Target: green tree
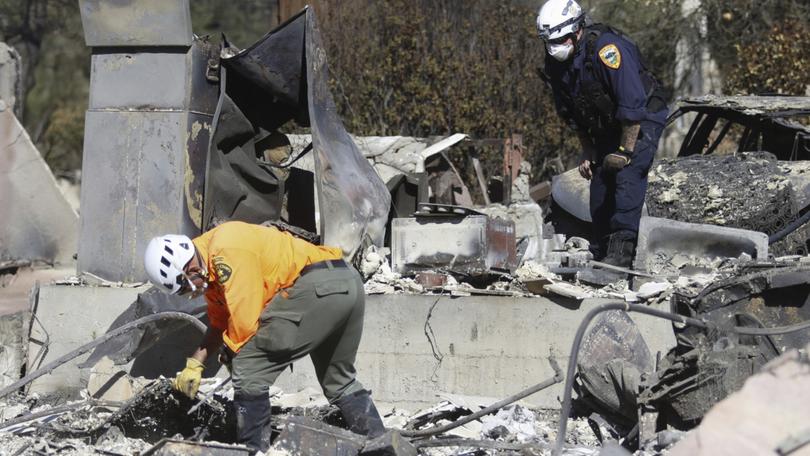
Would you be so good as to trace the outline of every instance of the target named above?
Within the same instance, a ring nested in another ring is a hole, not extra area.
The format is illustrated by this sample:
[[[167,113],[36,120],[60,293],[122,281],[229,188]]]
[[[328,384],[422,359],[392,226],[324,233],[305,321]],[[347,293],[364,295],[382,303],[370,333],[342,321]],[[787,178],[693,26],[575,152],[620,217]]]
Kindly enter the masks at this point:
[[[806,38],[810,21],[810,3],[806,0],[701,0],[701,8],[706,17],[707,37],[712,56],[718,63],[721,73],[726,76],[727,89],[732,91],[753,92],[762,91],[804,94],[804,89],[796,91],[792,81],[807,81],[808,50]],[[797,72],[793,69],[796,65],[805,67],[805,71]],[[762,63],[770,68],[757,68],[757,63]],[[782,72],[789,74],[789,79],[778,75]],[[751,71],[750,75],[743,74]]]
[[[77,16],[77,2],[68,0],[0,0],[0,37],[8,44],[14,47],[22,57],[23,77],[25,90],[31,89],[35,83],[34,69],[39,61],[45,39],[49,35],[62,29],[69,19]]]
[[[369,8],[362,0],[350,0],[338,3],[317,4],[330,62],[334,92],[348,129],[361,135],[395,135],[428,136],[464,132],[476,138],[505,138],[514,133],[522,133],[531,151],[529,158],[538,170],[542,170],[544,159],[569,155],[573,145],[554,111],[551,98],[537,72],[543,61],[543,48],[536,36],[534,21],[535,10],[522,2],[391,0],[377,2],[378,8]],[[500,148],[491,148],[482,155],[493,175],[500,166]]]

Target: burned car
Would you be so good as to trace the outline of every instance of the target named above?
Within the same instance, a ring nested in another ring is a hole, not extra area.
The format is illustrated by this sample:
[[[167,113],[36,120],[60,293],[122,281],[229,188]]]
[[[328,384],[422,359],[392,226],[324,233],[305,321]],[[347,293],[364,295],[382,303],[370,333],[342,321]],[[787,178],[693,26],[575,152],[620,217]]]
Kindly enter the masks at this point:
[[[810,97],[760,96],[707,96],[682,100],[678,108],[669,118],[669,124],[685,116],[695,116],[686,135],[677,148],[677,156],[673,158],[660,158],[651,167],[644,215],[691,223],[703,224],[763,232],[769,236],[772,253],[779,255],[807,253],[808,234],[803,227],[810,202],[810,166],[806,160],[810,159]],[[549,221],[554,222],[557,232],[585,237],[589,233],[588,184],[573,170],[555,177],[552,189],[553,202]]]
[[[692,113],[696,114],[688,132],[681,145],[677,155],[683,157],[716,153],[732,153],[756,151],[766,151],[772,153],[778,160],[787,161],[810,160],[810,97],[766,96],[708,96],[684,99],[678,109],[669,118],[670,123],[681,116]]]
[[[772,97],[750,96],[728,97],[706,96],[685,100],[671,117],[671,121],[689,113],[695,117],[675,159],[660,159],[651,169],[646,203],[648,215],[686,222],[707,224],[762,232],[768,234],[771,253],[775,255],[807,254],[809,234],[804,226],[810,200],[810,180],[808,176],[810,147],[810,97]]]

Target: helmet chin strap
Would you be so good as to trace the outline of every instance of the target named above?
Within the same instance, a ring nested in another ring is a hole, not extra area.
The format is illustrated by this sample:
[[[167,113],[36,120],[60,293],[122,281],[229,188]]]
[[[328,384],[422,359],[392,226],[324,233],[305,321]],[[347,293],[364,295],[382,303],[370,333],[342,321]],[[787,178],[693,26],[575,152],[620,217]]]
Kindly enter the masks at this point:
[[[189,275],[188,279],[190,287],[190,291],[188,295],[190,300],[198,297],[204,294],[207,290],[208,286],[208,282],[203,276],[198,273],[195,273],[190,276]],[[199,288],[194,284],[194,280],[198,278],[203,280],[203,285]]]
[[[208,272],[199,254],[195,248],[194,256],[197,260],[198,268],[189,274],[185,273],[185,268],[178,268],[188,283],[189,291],[187,294],[189,299],[194,299],[205,293],[208,287]],[[197,279],[202,280],[202,287],[197,287],[194,282]]]
[[[205,293],[208,287],[208,273],[198,251],[195,250],[194,255],[199,266],[198,270],[187,276],[187,280],[189,281],[190,288],[189,299],[194,299]],[[193,282],[197,279],[202,280],[202,286],[198,288]]]

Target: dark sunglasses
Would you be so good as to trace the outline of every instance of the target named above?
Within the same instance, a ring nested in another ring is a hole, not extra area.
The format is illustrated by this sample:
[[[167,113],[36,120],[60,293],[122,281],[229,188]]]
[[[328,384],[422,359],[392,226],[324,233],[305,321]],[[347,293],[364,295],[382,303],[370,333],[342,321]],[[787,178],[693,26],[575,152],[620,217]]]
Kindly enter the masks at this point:
[[[560,45],[565,43],[568,39],[573,39],[574,35],[575,34],[571,33],[558,38],[550,39],[544,39],[544,42],[548,45]]]
[[[176,283],[180,285],[177,295],[181,296],[188,295],[190,299],[194,299],[202,295],[206,290],[207,286],[205,285],[201,287],[195,287],[192,282],[192,277],[186,272],[184,268],[176,279]],[[198,274],[194,273],[196,277],[203,277]]]
[[[179,296],[183,296],[191,291],[190,281],[185,274],[181,274],[177,276],[176,281],[180,286],[180,287],[177,293]]]

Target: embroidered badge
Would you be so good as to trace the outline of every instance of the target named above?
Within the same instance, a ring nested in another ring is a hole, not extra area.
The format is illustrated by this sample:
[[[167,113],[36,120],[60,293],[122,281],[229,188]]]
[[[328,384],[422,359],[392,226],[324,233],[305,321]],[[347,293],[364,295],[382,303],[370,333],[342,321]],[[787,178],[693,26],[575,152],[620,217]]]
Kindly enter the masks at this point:
[[[214,257],[213,262],[218,281],[221,284],[225,284],[230,278],[232,273],[232,269],[225,261],[223,257]]]
[[[601,60],[604,64],[610,68],[614,69],[618,69],[621,64],[621,56],[620,52],[614,44],[610,44],[603,47],[598,53]]]

